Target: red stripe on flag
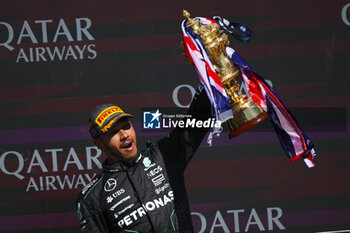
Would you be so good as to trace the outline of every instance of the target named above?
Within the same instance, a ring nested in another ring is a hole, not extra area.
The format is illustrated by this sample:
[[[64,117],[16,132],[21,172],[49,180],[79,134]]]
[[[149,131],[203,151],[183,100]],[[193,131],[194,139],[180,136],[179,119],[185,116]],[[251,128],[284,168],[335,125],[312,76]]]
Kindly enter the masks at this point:
[[[213,71],[207,61],[205,61],[207,73],[208,75],[216,84],[217,85],[223,88],[223,86],[219,77],[215,71]],[[220,92],[221,94],[221,91]]]
[[[295,122],[291,117],[287,111],[284,107],[276,97],[271,91],[269,87],[267,87],[264,83],[259,81],[254,75],[252,71],[246,70],[250,75],[253,80],[255,80],[255,82],[258,82],[264,87],[265,91],[269,93],[269,97],[271,97],[278,106],[279,108],[283,109],[286,114],[284,114],[288,119],[289,121],[293,126],[295,130],[296,130],[302,141],[304,152],[302,155],[306,153],[308,149],[307,149],[305,141],[303,136]],[[300,158],[299,156],[298,158]]]
[[[263,95],[261,91],[260,87],[258,83],[256,83],[256,80],[248,80],[248,90],[249,94],[252,98],[254,101],[258,103],[260,107],[262,106],[262,102],[264,102],[266,106],[266,99]]]
[[[194,63],[192,57],[189,52],[189,47],[191,50],[195,50],[198,51],[196,47],[190,38],[186,36],[186,38],[184,35],[183,37],[185,52],[187,56],[190,60],[193,65]]]

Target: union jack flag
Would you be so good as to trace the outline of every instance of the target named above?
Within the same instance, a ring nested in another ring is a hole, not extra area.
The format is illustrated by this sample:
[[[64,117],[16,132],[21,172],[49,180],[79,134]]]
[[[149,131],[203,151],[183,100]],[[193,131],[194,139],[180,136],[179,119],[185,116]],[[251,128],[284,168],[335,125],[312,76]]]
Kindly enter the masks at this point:
[[[315,155],[314,146],[310,139],[306,135],[299,126],[296,120],[290,111],[286,107],[280,98],[270,86],[265,82],[263,78],[254,71],[234,49],[227,47],[226,52],[233,62],[241,71],[243,81],[251,97],[255,101],[267,112],[277,134],[280,142],[288,157],[293,162],[302,157],[308,167],[315,167],[314,159]],[[191,29],[186,27],[186,19],[182,23],[183,40],[186,54],[195,66],[200,80],[204,87],[212,105],[213,117],[223,122],[233,117],[227,94],[215,70],[202,41],[200,36]],[[212,19],[197,17],[202,25],[206,25],[217,22]],[[222,129],[214,128],[208,139],[208,143],[211,145],[212,135],[220,133]]]

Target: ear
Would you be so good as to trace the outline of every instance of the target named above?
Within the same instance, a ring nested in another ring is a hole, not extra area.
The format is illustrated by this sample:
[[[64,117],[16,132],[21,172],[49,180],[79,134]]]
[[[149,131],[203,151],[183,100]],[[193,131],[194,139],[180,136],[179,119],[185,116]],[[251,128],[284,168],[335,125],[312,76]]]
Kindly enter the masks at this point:
[[[105,146],[103,142],[102,142],[100,138],[97,138],[93,140],[94,143],[100,150],[105,151]]]

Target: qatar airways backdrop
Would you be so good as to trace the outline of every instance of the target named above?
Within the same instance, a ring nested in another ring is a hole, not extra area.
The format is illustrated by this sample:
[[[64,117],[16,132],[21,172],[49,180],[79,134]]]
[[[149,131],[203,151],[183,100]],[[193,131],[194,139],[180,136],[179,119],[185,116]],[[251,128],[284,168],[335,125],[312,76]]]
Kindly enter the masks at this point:
[[[229,1],[113,1],[51,0],[14,1],[3,0],[0,9],[0,191],[0,231],[18,233],[71,233],[79,231],[79,223],[75,210],[75,200],[80,189],[86,185],[101,166],[104,156],[91,142],[87,126],[89,112],[96,104],[115,103],[135,116],[134,122],[140,147],[148,140],[155,141],[167,133],[163,131],[146,132],[142,127],[142,114],[144,109],[184,111],[191,99],[191,95],[199,82],[194,67],[186,63],[180,49],[182,9],[188,9],[193,16],[211,17],[217,15],[246,25],[254,31],[251,41],[245,44],[231,39],[231,46],[247,60],[253,68],[269,82],[296,116],[300,124],[314,143],[317,155],[316,168],[308,169],[302,160],[292,163],[287,159],[269,122],[265,121],[257,128],[229,141],[227,128],[210,148],[204,140],[186,171],[186,178],[195,232],[324,232],[350,229],[350,135],[349,131],[350,43],[350,0],[245,1],[241,0]]]

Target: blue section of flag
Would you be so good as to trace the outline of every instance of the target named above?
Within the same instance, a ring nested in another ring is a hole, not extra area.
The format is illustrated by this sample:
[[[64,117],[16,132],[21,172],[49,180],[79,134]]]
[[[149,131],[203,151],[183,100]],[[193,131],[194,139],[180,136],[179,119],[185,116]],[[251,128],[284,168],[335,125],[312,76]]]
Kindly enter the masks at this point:
[[[200,80],[204,87],[211,103],[212,107],[212,114],[216,119],[224,122],[225,121],[233,117],[231,107],[228,98],[227,94],[218,77],[216,78],[212,76],[217,75],[200,36],[185,26],[185,22],[183,22],[182,25],[184,37],[191,38],[188,42],[193,43],[186,48],[188,52],[194,54],[191,58],[194,63],[198,73],[200,77]]]
[[[292,162],[299,158],[303,158],[309,168],[314,166],[313,159],[315,155],[313,144],[299,126],[294,116],[287,108],[275,91],[250,67],[248,63],[231,48],[227,46],[226,52],[236,66],[240,69],[243,81],[247,88],[249,94],[264,110],[268,114],[278,136],[280,142],[287,155]],[[216,73],[209,57],[200,37],[190,29],[185,26],[185,20],[182,24],[183,37],[185,46],[185,51],[195,66],[199,75],[200,80],[205,88],[212,106],[213,115],[217,120],[225,121],[233,117],[227,94],[222,85]],[[202,25],[213,23],[211,19],[202,18],[198,17]],[[213,129],[213,133],[219,132],[219,129]]]
[[[268,114],[281,144],[289,159],[293,162],[299,158],[303,158],[308,166],[313,168],[314,164],[313,160],[315,156],[314,145],[301,128],[294,116],[289,110],[275,91],[267,84],[263,78],[259,75],[235,52],[231,56],[232,60],[241,70],[244,82],[247,87],[249,94],[256,97],[258,102],[265,107],[265,110]],[[250,89],[250,87],[254,87],[254,93]],[[256,91],[256,87],[260,87],[260,90]]]

